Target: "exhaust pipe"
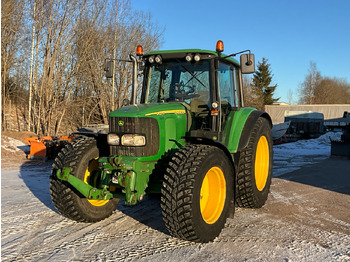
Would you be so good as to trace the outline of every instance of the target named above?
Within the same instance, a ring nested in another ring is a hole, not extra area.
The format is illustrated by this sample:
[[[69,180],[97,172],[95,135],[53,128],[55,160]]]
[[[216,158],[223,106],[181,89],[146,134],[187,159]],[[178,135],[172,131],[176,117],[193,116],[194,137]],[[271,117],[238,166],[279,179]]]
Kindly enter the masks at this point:
[[[138,83],[137,82],[138,67],[138,63],[136,57],[132,55],[130,55],[130,59],[132,60],[133,67],[132,88],[131,103],[132,105],[136,105],[136,95]]]

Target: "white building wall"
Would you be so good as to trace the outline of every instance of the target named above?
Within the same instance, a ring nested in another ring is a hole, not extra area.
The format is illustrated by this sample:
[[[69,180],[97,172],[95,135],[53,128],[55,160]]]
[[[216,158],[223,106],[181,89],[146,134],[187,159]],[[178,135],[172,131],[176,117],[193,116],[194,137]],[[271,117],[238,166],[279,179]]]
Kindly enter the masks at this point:
[[[284,122],[285,111],[309,111],[314,112],[323,113],[325,120],[330,119],[343,117],[344,110],[350,112],[350,104],[334,104],[330,105],[326,104],[320,105],[265,105],[265,111],[271,116],[273,124]]]

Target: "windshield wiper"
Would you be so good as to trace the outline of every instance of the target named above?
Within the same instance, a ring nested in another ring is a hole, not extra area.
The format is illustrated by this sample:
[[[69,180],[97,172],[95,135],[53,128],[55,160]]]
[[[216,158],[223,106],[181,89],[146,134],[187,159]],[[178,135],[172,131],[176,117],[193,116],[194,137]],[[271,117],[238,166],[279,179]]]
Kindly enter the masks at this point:
[[[194,77],[203,87],[207,88],[196,76],[195,74],[188,69],[178,60],[178,61],[182,68],[183,68],[193,77],[189,80],[192,80]],[[188,80],[187,84],[189,82]]]
[[[204,73],[204,71],[201,72],[197,74],[192,76],[185,84],[186,86],[193,78],[194,80],[194,78],[198,81],[205,87],[203,83],[201,83],[199,79],[197,77]]]

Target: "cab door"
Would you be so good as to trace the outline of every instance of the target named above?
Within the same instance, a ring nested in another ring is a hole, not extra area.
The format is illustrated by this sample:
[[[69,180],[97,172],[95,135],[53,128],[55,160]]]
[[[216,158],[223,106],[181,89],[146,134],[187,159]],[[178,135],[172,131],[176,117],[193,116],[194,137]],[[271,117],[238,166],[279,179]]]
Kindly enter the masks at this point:
[[[239,107],[239,98],[238,94],[239,86],[239,77],[238,79],[239,72],[239,68],[235,67],[234,65],[221,62],[219,62],[217,73],[217,80],[219,92],[220,102],[220,125],[219,129],[220,131],[224,130],[228,115]]]

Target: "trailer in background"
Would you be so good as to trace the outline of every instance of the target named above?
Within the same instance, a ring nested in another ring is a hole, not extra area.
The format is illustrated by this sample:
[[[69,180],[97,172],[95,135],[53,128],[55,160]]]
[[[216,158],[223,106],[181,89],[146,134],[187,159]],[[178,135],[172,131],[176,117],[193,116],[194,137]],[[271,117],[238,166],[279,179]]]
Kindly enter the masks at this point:
[[[295,137],[299,139],[308,139],[317,138],[326,132],[326,129],[324,125],[324,117],[322,113],[315,112],[309,111],[285,111],[285,122],[290,122],[290,125],[286,133],[287,135]]]
[[[345,117],[343,116],[344,112],[350,112],[350,104],[330,104],[308,105],[291,105],[285,104],[275,105],[266,105],[265,110],[272,118],[273,125],[291,121],[291,123],[286,133],[279,141],[279,143],[296,141],[300,139],[316,138],[325,133],[327,129],[330,130],[341,131],[347,126],[347,122],[344,122]]]
[[[325,123],[329,129],[334,130],[341,130],[344,132],[343,133],[340,140],[331,140],[331,155],[334,156],[346,157],[350,159],[350,112],[345,111],[342,118],[331,119],[325,122]]]

